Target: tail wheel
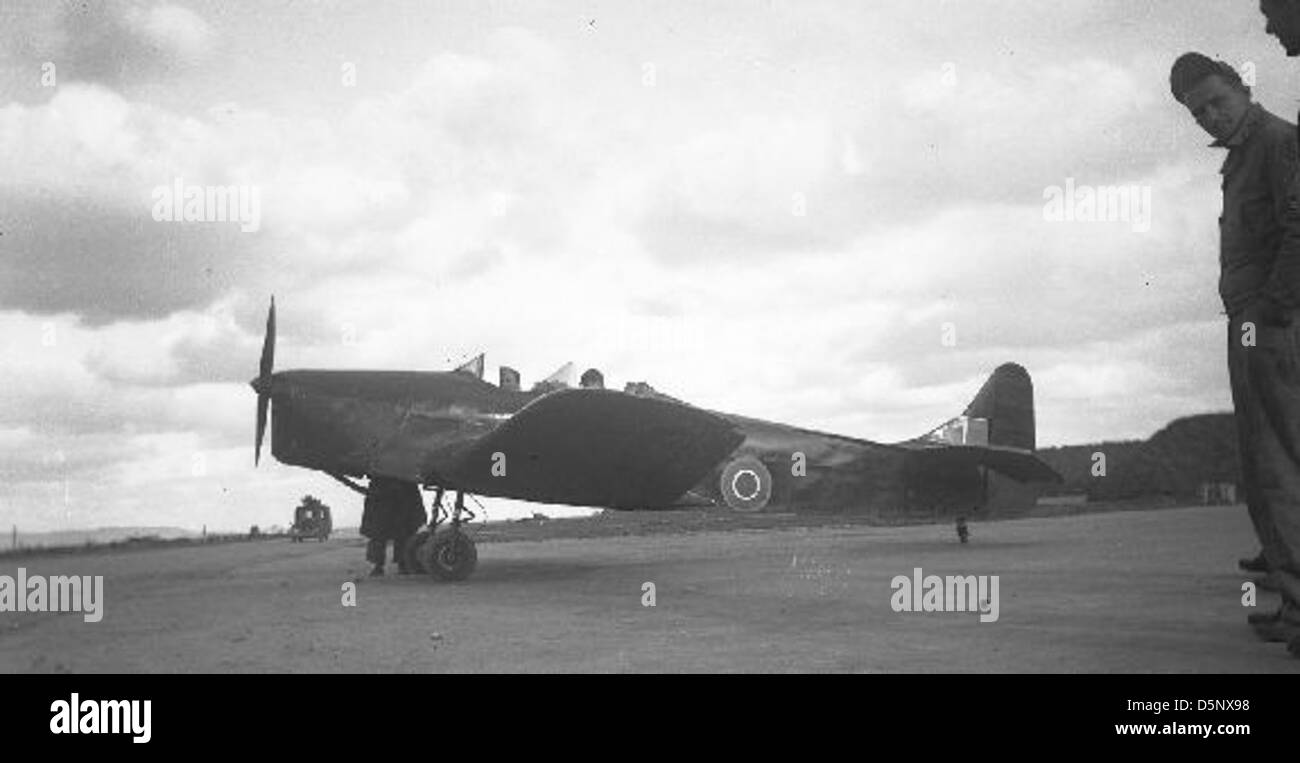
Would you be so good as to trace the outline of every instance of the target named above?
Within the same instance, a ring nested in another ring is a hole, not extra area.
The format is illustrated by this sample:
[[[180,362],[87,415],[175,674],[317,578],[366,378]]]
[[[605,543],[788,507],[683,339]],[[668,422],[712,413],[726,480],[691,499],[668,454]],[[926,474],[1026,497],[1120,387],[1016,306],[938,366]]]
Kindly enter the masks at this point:
[[[421,560],[420,549],[429,537],[430,531],[426,528],[420,530],[405,541],[402,550],[402,559],[404,564],[411,572],[419,574],[427,574],[428,571]]]
[[[475,569],[477,561],[477,552],[474,543],[468,536],[456,529],[452,529],[438,534],[419,547],[418,555],[423,568],[437,578],[446,581],[457,581],[466,579]]]
[[[761,461],[751,456],[743,456],[732,461],[725,467],[721,475],[719,487],[725,502],[733,511],[754,512],[761,511],[768,503],[771,497],[773,486],[773,480],[769,471]]]

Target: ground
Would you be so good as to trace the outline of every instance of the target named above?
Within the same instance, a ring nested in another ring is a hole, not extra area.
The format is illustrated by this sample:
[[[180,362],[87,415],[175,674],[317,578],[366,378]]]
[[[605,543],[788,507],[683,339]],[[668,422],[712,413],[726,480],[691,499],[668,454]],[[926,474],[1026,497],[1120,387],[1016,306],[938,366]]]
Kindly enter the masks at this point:
[[[1261,593],[1257,610],[1244,609],[1237,559],[1257,551],[1243,507],[1199,507],[973,523],[971,543],[959,544],[951,524],[885,528],[833,522],[812,527],[775,518],[769,528],[752,519],[738,527],[600,537],[511,540],[488,531],[481,540],[478,571],[462,584],[436,583],[424,577],[368,579],[359,538],[296,545],[284,540],[0,558],[0,574],[104,575],[106,599],[101,623],[85,623],[80,614],[0,613],[0,672],[329,672],[552,671],[1243,672],[1300,673],[1300,660],[1288,656],[1283,645],[1258,643],[1245,623],[1246,612],[1276,607],[1276,595]],[[892,610],[890,580],[919,567],[927,574],[999,575],[999,620],[982,624],[977,613],[900,613]],[[355,581],[356,607],[343,606],[343,584]],[[654,607],[643,606],[646,582],[654,584]]]

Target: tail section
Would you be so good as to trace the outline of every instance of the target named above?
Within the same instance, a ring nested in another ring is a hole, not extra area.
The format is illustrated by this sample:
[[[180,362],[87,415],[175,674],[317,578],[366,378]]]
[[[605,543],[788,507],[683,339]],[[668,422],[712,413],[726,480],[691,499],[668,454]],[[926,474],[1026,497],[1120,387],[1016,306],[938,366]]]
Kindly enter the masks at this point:
[[[981,388],[962,414],[923,436],[898,445],[908,450],[910,482],[923,492],[931,482],[937,485],[949,484],[965,475],[969,484],[962,486],[964,496],[974,490],[974,485],[987,483],[974,467],[986,468],[1020,483],[1061,482],[1061,477],[1034,453],[1036,444],[1032,383],[1026,370],[1017,364],[1007,363],[997,368]]]
[[[1018,364],[1008,363],[997,368],[981,388],[962,415],[952,419],[918,439],[917,444],[984,447],[1002,447],[1030,451],[1035,450],[1035,429],[1032,382],[1027,371]]]
[[[1032,381],[1027,371],[1019,364],[1007,363],[998,367],[985,383],[963,413],[968,420],[987,420],[987,445],[1008,447],[1032,451],[1036,449],[1036,437]]]

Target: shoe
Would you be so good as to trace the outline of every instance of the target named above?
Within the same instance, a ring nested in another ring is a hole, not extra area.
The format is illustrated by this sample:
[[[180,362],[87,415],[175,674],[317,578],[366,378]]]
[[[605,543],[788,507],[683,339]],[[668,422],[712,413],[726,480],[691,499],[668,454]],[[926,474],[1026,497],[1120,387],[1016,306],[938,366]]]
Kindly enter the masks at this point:
[[[369,574],[372,577],[380,577],[384,576],[384,567],[380,564],[375,564]]]
[[[1300,637],[1300,612],[1293,608],[1283,607],[1275,620],[1261,622],[1253,625],[1256,634],[1261,640],[1271,643],[1287,643]]]
[[[1241,570],[1248,572],[1252,572],[1267,573],[1270,568],[1262,552],[1255,557],[1249,559],[1245,558],[1238,560],[1238,565]]]
[[[1269,612],[1252,613],[1248,615],[1247,622],[1253,626],[1271,623],[1280,620],[1282,616],[1282,610],[1280,609]]]
[[[1300,627],[1288,624],[1280,620],[1253,625],[1257,638],[1268,643],[1286,643],[1296,638],[1300,638]]]

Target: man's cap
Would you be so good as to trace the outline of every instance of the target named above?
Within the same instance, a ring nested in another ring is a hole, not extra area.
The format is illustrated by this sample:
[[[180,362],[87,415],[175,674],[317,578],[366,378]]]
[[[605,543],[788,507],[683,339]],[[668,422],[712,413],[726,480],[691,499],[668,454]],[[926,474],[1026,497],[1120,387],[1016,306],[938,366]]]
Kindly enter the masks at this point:
[[[1231,84],[1242,85],[1240,76],[1230,64],[1222,61],[1217,61],[1197,52],[1188,52],[1179,57],[1173,65],[1170,75],[1170,88],[1175,99],[1181,102],[1183,95],[1205,78],[1214,75],[1219,75]]]

